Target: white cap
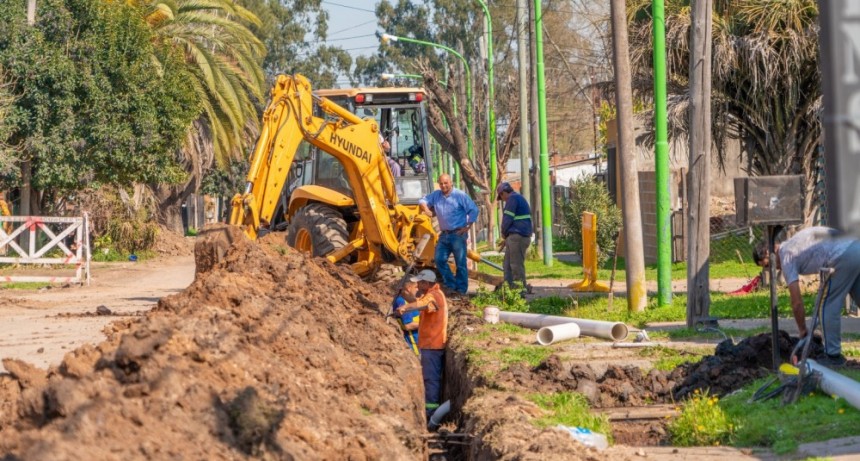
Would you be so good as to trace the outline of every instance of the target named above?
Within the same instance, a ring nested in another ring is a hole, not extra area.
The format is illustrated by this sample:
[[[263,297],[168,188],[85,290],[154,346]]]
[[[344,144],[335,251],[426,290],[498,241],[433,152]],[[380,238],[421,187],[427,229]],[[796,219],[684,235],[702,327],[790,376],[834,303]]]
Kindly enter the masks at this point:
[[[435,272],[429,269],[421,270],[417,275],[410,278],[410,281],[414,282],[423,281],[432,283],[436,283],[437,279]]]

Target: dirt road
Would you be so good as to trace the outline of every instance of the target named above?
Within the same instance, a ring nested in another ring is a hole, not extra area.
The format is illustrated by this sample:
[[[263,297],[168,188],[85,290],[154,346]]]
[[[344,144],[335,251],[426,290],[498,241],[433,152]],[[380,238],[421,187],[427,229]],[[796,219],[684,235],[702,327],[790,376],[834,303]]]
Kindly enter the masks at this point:
[[[104,340],[103,328],[112,321],[139,314],[154,307],[160,298],[184,289],[194,280],[194,261],[192,256],[175,256],[152,261],[116,263],[95,263],[92,269],[91,286],[42,289],[38,290],[0,289],[0,358],[18,358],[45,369],[52,365],[58,365],[66,353],[86,343],[96,344]],[[108,315],[97,315],[98,306],[104,306],[112,312]],[[0,373],[6,370],[0,364]]]

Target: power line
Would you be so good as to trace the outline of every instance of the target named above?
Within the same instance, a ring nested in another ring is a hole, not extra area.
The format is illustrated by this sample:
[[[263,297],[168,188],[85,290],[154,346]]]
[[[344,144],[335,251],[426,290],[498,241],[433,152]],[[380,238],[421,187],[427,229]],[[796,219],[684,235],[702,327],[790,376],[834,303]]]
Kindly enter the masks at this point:
[[[373,10],[363,8],[355,7],[350,5],[346,5],[333,2],[326,0],[322,0],[321,3],[332,5],[355,10],[376,14],[377,13]]]
[[[331,39],[327,38],[320,42],[326,42],[339,41],[350,40],[360,38],[371,37],[376,35],[374,34],[363,34],[365,35],[361,35],[349,37]]]
[[[368,21],[343,29],[327,34],[329,36],[337,35],[338,34],[364,26],[368,24],[375,23],[377,19],[373,19]]]

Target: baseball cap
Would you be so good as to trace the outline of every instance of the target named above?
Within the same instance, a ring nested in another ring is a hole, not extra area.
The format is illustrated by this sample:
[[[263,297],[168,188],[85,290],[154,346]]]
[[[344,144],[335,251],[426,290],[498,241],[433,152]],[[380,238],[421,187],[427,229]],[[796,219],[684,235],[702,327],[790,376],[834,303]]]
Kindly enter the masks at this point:
[[[421,270],[416,276],[411,277],[409,280],[412,282],[424,281],[426,282],[435,283],[437,280],[435,272],[429,269]]]
[[[506,182],[502,182],[497,186],[496,191],[497,200],[501,200],[501,193],[504,192],[509,193],[514,192],[514,190],[510,184],[511,183]]]

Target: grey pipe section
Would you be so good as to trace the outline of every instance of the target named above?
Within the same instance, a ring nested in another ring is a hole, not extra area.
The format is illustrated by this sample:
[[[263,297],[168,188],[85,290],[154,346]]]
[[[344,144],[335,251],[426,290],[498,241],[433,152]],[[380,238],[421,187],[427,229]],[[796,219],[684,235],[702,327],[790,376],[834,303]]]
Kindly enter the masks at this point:
[[[432,415],[428,424],[432,431],[440,426],[443,419],[450,411],[451,404],[450,400],[446,400],[443,404],[440,405]]]
[[[491,267],[495,268],[497,270],[504,272],[504,268],[501,266],[487,259],[482,257],[479,261],[490,266]]]
[[[513,312],[499,312],[499,320],[504,322],[518,325],[529,328],[535,329],[567,323],[575,323],[579,326],[581,335],[613,340],[614,341],[620,341],[626,338],[628,334],[628,328],[624,323],[601,321],[582,319],[560,316],[554,316],[539,314],[533,314]]]
[[[538,343],[545,346],[560,341],[577,338],[580,336],[580,328],[576,323],[572,322],[544,327],[539,329],[537,333],[537,339]]]
[[[810,358],[806,362],[811,370],[821,375],[819,386],[825,393],[843,398],[856,409],[860,409],[860,383],[819,364]]]

